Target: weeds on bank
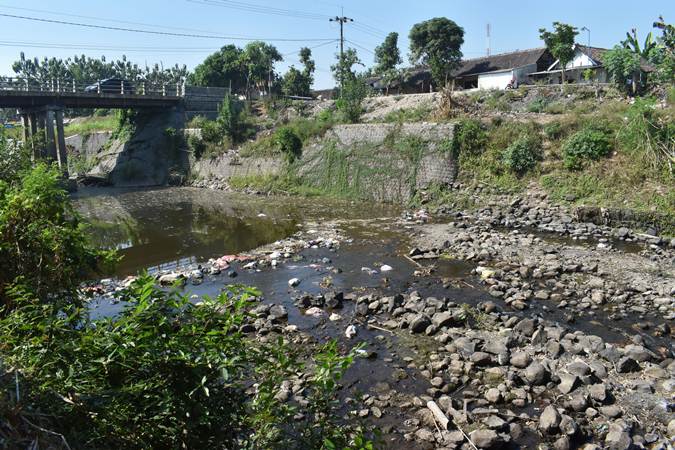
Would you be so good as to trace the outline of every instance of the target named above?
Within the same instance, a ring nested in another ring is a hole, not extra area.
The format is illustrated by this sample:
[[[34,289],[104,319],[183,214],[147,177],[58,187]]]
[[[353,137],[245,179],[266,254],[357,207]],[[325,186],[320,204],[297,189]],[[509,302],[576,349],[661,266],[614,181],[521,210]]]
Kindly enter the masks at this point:
[[[83,135],[88,135],[96,132],[107,131],[112,131],[118,126],[118,119],[116,115],[107,115],[105,116],[92,116],[85,119],[78,119],[78,120],[67,124],[64,128],[64,132],[65,136],[70,136],[78,134]]]

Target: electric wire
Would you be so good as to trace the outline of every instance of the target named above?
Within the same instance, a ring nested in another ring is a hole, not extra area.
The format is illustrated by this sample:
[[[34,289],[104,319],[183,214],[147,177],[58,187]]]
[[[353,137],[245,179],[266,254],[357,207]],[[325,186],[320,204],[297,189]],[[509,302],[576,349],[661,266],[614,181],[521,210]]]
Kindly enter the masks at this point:
[[[220,36],[197,34],[169,32],[165,31],[146,30],[140,29],[91,24],[76,22],[64,21],[53,19],[40,18],[13,14],[0,13],[0,17],[6,17],[32,21],[83,27],[88,28],[101,29],[158,35],[169,36],[213,39],[226,40],[243,40],[247,41],[256,40],[276,42],[322,42],[333,41],[333,38],[305,38],[301,39],[295,38],[268,38],[232,36]]]

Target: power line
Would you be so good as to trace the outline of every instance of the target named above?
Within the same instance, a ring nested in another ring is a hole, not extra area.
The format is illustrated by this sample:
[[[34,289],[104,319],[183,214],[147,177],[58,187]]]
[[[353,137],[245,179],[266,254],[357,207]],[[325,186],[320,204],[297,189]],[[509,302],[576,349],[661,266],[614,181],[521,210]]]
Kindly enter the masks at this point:
[[[173,30],[192,31],[200,33],[211,34],[217,35],[219,33],[213,31],[182,27],[178,27],[145,23],[141,22],[127,21],[123,20],[76,14],[71,14],[58,11],[28,8],[8,6],[1,5],[0,9],[5,9],[18,10],[50,14],[67,17],[72,17],[82,19],[87,19],[107,22],[111,22],[132,25],[136,25]]]
[[[375,55],[375,52],[366,47],[351,40],[345,39],[345,41],[350,43],[363,50],[373,55]]]
[[[22,41],[0,41],[0,46],[7,47],[42,48],[69,50],[92,50],[136,52],[188,53],[191,52],[212,52],[219,49],[216,47],[177,47],[173,48],[169,47],[139,47],[115,46],[92,44],[51,43],[32,42]]]
[[[297,18],[316,20],[325,20],[331,16],[305,11],[285,9],[238,1],[226,0],[187,0],[193,3],[198,3],[251,12],[274,15],[278,15]]]
[[[307,47],[311,50],[328,45],[338,41],[338,39],[334,39],[331,41],[323,43],[311,47]],[[295,52],[290,52],[280,55],[283,57],[294,54],[296,54],[300,51],[293,51]]]
[[[4,13],[0,13],[0,16],[19,19],[46,23],[50,23],[98,29],[103,29],[115,31],[120,31],[167,36],[201,38],[225,40],[243,40],[248,41],[255,40],[285,42],[321,42],[332,41],[335,39],[319,38],[306,38],[302,39],[280,38],[261,38],[234,36],[220,36],[196,34],[168,32],[109,26],[66,21],[9,14]]]

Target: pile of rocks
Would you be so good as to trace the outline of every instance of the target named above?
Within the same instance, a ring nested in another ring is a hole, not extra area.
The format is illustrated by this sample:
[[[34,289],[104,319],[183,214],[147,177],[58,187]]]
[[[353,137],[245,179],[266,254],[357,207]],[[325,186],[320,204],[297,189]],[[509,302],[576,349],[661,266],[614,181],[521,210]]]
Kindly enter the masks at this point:
[[[355,301],[355,315],[363,317],[369,324],[402,332],[434,336],[430,352],[408,363],[430,382],[426,395],[411,398],[406,404],[417,420],[406,421],[401,429],[405,439],[432,444],[438,448],[470,448],[469,439],[477,448],[498,448],[510,442],[527,442],[527,435],[537,435],[557,449],[568,449],[590,441],[586,448],[628,449],[633,445],[667,449],[667,438],[674,428],[672,395],[675,391],[675,363],[672,358],[656,354],[642,345],[639,338],[626,345],[609,344],[598,336],[584,334],[541,319],[523,318],[504,313],[492,302],[483,303],[476,309],[447,300],[413,294],[379,297],[373,294],[360,296],[341,296]],[[434,401],[451,421],[449,432],[440,428],[426,404]]]

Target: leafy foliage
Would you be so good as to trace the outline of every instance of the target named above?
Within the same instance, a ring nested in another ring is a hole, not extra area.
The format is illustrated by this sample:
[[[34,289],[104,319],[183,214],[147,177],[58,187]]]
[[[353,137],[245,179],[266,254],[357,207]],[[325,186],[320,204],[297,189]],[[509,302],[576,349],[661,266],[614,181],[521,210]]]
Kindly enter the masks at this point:
[[[338,83],[342,89],[346,89],[346,84],[354,80],[357,76],[353,68],[356,65],[363,65],[355,49],[349,48],[344,51],[342,55],[336,54],[337,60],[336,64],[332,65],[331,69],[334,78]]]
[[[255,289],[231,285],[216,299],[204,298],[196,304],[174,290],[168,292],[155,288],[153,279],[147,275],[139,278],[120,294],[124,307],[117,316],[91,321],[84,309],[69,305],[58,314],[52,306],[33,301],[31,296],[23,296],[18,307],[0,320],[0,351],[6,364],[20,370],[25,401],[38,405],[46,417],[58,417],[58,429],[74,448],[319,448],[329,442],[341,448],[351,445],[353,428],[337,425],[335,393],[340,379],[353,361],[354,351],[343,357],[334,342],[317,352],[305,386],[309,406],[302,419],[287,427],[299,407],[276,398],[283,380],[293,377],[304,367],[297,354],[281,337],[269,346],[250,341],[239,331],[247,319],[247,309],[259,294]],[[249,390],[251,378],[257,383]]]
[[[410,59],[413,64],[426,64],[430,67],[432,76],[437,86],[445,86],[453,70],[458,67],[462,56],[460,48],[464,41],[464,30],[453,21],[444,17],[439,17],[415,24],[409,33],[410,47]]]
[[[289,127],[280,127],[275,133],[275,142],[287,161],[287,162],[291,163],[301,156],[302,152],[302,141],[294,131],[294,130]]]
[[[240,102],[234,99],[231,95],[227,95],[223,100],[217,122],[223,135],[229,139],[233,143],[241,142],[248,137],[255,131],[250,123],[244,110],[244,105]]]
[[[460,154],[466,153],[471,154],[479,154],[484,150],[487,144],[488,137],[486,132],[478,120],[467,119],[458,123],[456,131],[456,151]]]
[[[553,22],[553,31],[548,31],[544,28],[539,29],[540,37],[545,43],[546,46],[553,56],[558,59],[562,70],[562,80],[564,85],[565,79],[565,67],[572,59],[574,55],[574,50],[575,38],[578,33],[577,28],[570,25],[559,22]]]
[[[246,81],[241,62],[243,50],[231,44],[222,47],[220,50],[210,55],[200,64],[195,67],[194,71],[190,76],[189,83],[199,86],[232,87],[232,93],[244,92]]]
[[[313,74],[315,70],[315,63],[311,58],[311,50],[305,46],[299,52],[300,60],[304,67],[302,71],[298,70],[293,66],[291,66],[282,79],[282,91],[285,95],[296,96],[311,96],[311,86],[313,83]]]
[[[348,123],[356,123],[358,122],[363,111],[362,103],[368,93],[368,88],[363,79],[356,77],[350,77],[345,81],[341,96],[336,102],[337,109],[341,116],[342,120]]]
[[[95,81],[113,77],[134,81],[143,81],[154,84],[173,84],[184,81],[189,73],[186,65],[164,68],[159,65],[141,67],[130,62],[124,54],[120,60],[108,62],[103,56],[99,59],[76,55],[72,58],[62,59],[53,57],[40,59],[36,58],[28,59],[22,51],[19,60],[14,62],[12,68],[18,76],[44,82],[48,82],[52,80],[60,80],[62,84],[67,84],[73,81],[78,84],[90,83]]]
[[[392,82],[400,78],[400,71],[396,69],[396,66],[402,62],[398,45],[398,33],[394,32],[390,32],[386,37],[382,44],[375,48],[375,64],[373,71],[375,74],[381,76],[385,82],[388,89]]]
[[[574,170],[578,170],[582,168],[587,161],[594,161],[606,156],[611,152],[612,146],[612,142],[606,132],[591,127],[587,127],[572,135],[563,145],[563,155],[565,167]]]
[[[542,158],[540,146],[530,137],[526,136],[522,136],[506,148],[502,155],[504,165],[512,172],[518,175],[522,175],[534,168]]]
[[[675,173],[675,126],[670,115],[666,112],[659,111],[656,107],[656,101],[650,97],[645,99],[637,99],[626,112],[626,119],[617,135],[618,144],[624,152],[637,155],[651,167],[658,170],[667,167],[671,178]]]
[[[35,168],[21,172],[19,178],[12,174],[0,182],[0,265],[4,268],[0,272],[0,304],[9,309],[14,305],[16,289],[27,292],[43,302],[53,301],[77,302],[76,289],[80,281],[103,263],[112,261],[112,255],[94,249],[88,241],[79,217],[70,205],[67,194],[62,187],[60,170],[39,163]]]
[[[610,78],[620,88],[625,90],[628,86],[627,81],[632,78],[636,71],[640,70],[640,56],[631,50],[627,48],[618,45],[603,54],[603,62]]]

